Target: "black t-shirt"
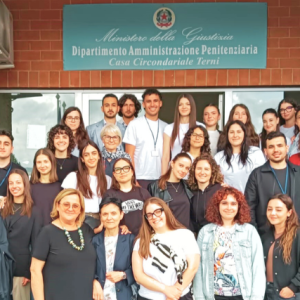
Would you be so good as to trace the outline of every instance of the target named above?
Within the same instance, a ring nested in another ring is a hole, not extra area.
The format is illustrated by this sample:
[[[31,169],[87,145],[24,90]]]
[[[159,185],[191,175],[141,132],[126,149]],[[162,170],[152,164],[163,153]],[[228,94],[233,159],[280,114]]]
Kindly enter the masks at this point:
[[[139,187],[134,187],[131,191],[127,193],[119,190],[111,189],[107,190],[103,198],[106,197],[115,197],[121,199],[122,203],[122,209],[124,213],[124,217],[122,221],[121,220],[121,225],[126,225],[131,232],[135,235],[137,235],[141,226],[142,222],[142,213],[143,205],[146,200],[152,196],[149,193],[146,189]]]
[[[96,261],[96,253],[92,241],[94,234],[91,228],[83,222],[81,227],[85,245],[83,250],[79,251],[73,248],[69,243],[64,231],[56,226],[52,224],[44,226],[37,239],[35,248],[32,256],[38,260],[45,261],[45,265],[43,269],[44,287],[44,291],[45,299],[62,300],[70,299],[75,300],[92,299],[93,281],[95,275]],[[70,231],[69,232],[71,238],[77,246],[81,246],[78,230]]]
[[[7,194],[7,184],[8,176],[9,176],[8,172],[9,170],[9,174],[13,169],[18,169],[23,170],[27,175],[27,173],[26,169],[19,165],[20,164],[12,163],[12,167],[10,162],[5,168],[0,168],[0,196],[6,196]],[[11,165],[11,169],[10,167]]]
[[[170,195],[173,200],[169,202],[169,206],[173,213],[173,214],[178,221],[187,228],[189,228],[190,222],[190,202],[187,195],[186,194],[183,184],[181,182],[177,183],[173,183],[167,182],[167,189]]]
[[[285,189],[286,175],[286,168],[282,169],[274,169],[275,173],[276,174],[279,181],[283,190]],[[274,192],[274,194],[281,193],[283,193],[280,188],[279,185],[276,180]],[[287,194],[290,195],[290,173],[289,176],[287,186]]]
[[[72,155],[68,158],[63,159],[61,158],[56,158],[57,166],[57,172],[58,180],[61,184],[65,178],[69,173],[74,171],[78,171],[78,160],[79,158]]]
[[[47,183],[49,184],[41,183],[31,184],[31,196],[36,207],[38,207],[42,215],[42,222],[43,226],[50,224],[52,221],[50,214],[53,208],[53,204],[54,200],[58,193],[62,190],[60,182],[56,182],[52,183]]]

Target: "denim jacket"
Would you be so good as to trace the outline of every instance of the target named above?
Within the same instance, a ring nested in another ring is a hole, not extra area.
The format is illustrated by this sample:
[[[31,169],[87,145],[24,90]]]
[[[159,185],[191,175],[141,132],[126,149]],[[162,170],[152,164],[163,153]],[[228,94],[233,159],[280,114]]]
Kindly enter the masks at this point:
[[[242,296],[244,300],[263,300],[264,298],[266,284],[264,259],[262,243],[257,231],[254,226],[244,223],[246,224],[240,225],[236,224],[232,242],[234,255],[240,288],[241,288]],[[217,224],[208,224],[201,229],[197,241],[200,251],[201,259],[200,264],[193,283],[195,300],[214,300],[214,255],[213,246]]]

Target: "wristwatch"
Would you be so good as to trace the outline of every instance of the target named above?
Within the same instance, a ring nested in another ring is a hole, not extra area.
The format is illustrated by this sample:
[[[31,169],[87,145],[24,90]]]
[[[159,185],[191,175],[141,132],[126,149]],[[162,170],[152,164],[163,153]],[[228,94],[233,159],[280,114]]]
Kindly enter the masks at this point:
[[[124,281],[127,277],[125,272],[123,272],[123,276],[122,278]]]

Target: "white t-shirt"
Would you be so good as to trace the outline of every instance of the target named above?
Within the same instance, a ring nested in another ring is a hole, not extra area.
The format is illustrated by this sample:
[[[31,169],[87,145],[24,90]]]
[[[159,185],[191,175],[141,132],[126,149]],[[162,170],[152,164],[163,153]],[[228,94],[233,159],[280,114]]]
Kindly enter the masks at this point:
[[[263,153],[260,148],[253,146],[249,146],[248,159],[247,163],[243,166],[241,162],[239,162],[240,156],[239,154],[233,154],[231,158],[231,168],[227,163],[224,156],[224,151],[221,151],[216,154],[214,158],[217,164],[220,166],[222,174],[224,175],[224,179],[225,183],[239,190],[243,193],[245,189],[248,178],[251,173],[255,168],[259,167],[265,163],[266,159]]]
[[[171,151],[172,155],[172,159],[179,153],[182,151],[182,144],[186,133],[189,129],[189,125],[188,123],[186,124],[180,124],[179,127],[179,140],[177,135],[176,139],[175,139],[173,147]],[[174,123],[173,123],[171,124],[170,124],[165,127],[164,133],[170,137],[172,136],[173,126],[174,128]],[[200,125],[204,127],[205,129],[205,125],[203,123],[197,122],[196,122],[197,125]]]
[[[197,243],[193,234],[190,230],[186,229],[177,229],[179,230],[170,231],[163,234],[157,234],[159,240],[167,245],[172,247],[177,253],[183,253],[184,255],[195,254],[200,254],[199,248]],[[163,273],[156,267],[152,265],[153,258],[155,257],[157,252],[159,251],[157,247],[150,242],[150,250],[152,257],[148,257],[147,259],[143,259],[143,270],[145,274],[163,284],[169,286],[176,284],[177,278],[176,273],[173,261],[170,258],[170,262],[166,271]],[[166,300],[166,296],[162,293],[155,291],[150,290],[140,285],[139,295],[145,298],[159,300]],[[140,239],[138,239],[134,247],[133,251],[138,251],[139,249]],[[186,295],[189,291],[189,286],[183,291],[182,296]]]
[[[211,155],[214,156],[217,152],[217,146],[220,134],[218,130],[214,130],[216,131],[208,131],[209,139],[210,143]]]
[[[90,176],[90,184],[93,195],[92,199],[84,198],[85,202],[85,212],[90,213],[98,213],[99,211],[99,206],[101,202],[102,198],[97,196],[97,177],[92,175],[88,175]],[[78,172],[70,172],[63,181],[61,186],[65,189],[70,188],[77,189],[77,180],[76,173]],[[111,185],[111,177],[110,177],[106,175],[107,185],[107,189],[109,189]]]
[[[295,127],[296,126],[294,126],[287,128],[286,129],[283,125],[281,126],[280,127],[280,132],[282,132],[287,137],[290,139],[295,135],[294,133]]]
[[[147,119],[143,116],[137,118],[130,122],[126,130],[123,140],[124,143],[134,145],[135,147],[134,157],[135,171],[137,179],[154,180],[158,179],[161,174],[161,164],[163,145],[163,133],[167,123],[160,120],[154,121]],[[155,140],[157,135],[158,123],[159,125],[159,131],[156,146],[156,151],[158,152],[158,156],[152,156],[152,151],[154,151],[154,138]],[[149,127],[149,125],[152,131],[153,137]],[[147,120],[149,124],[148,127]]]

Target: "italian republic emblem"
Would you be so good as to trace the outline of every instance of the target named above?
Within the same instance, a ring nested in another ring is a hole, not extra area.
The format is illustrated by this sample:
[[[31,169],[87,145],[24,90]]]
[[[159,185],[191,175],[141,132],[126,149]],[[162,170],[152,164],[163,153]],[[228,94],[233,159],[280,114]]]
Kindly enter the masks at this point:
[[[162,30],[166,30],[171,28],[174,25],[175,21],[175,15],[173,11],[171,9],[167,8],[164,7],[159,9],[155,12],[153,17],[153,21],[156,27]]]

